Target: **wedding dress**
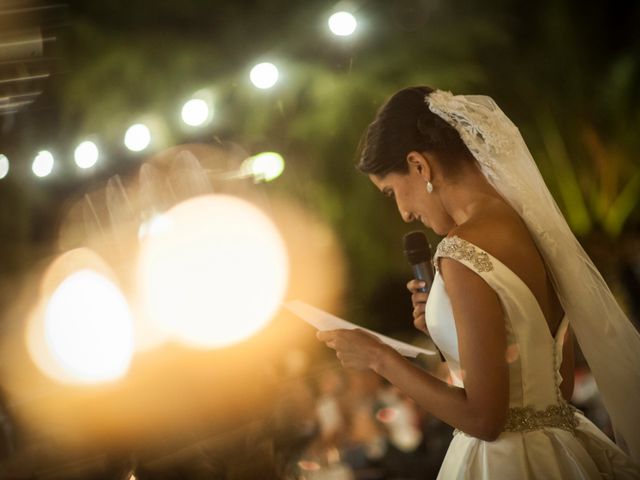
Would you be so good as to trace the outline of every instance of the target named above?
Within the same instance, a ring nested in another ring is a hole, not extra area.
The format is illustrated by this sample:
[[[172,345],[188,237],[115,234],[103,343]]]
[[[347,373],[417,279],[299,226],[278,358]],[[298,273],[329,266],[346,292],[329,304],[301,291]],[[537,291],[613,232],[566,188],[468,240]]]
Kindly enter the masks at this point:
[[[438,480],[477,479],[631,479],[640,479],[640,470],[625,453],[591,422],[563,399],[559,388],[562,378],[559,371],[562,360],[562,344],[569,321],[566,315],[554,337],[550,332],[542,310],[530,289],[516,274],[492,255],[460,237],[447,237],[439,244],[434,257],[436,272],[426,307],[427,325],[433,340],[442,352],[449,366],[453,383],[460,387],[464,387],[464,376],[461,368],[456,329],[451,305],[439,270],[438,258],[447,257],[456,260],[479,275],[497,294],[503,307],[508,349],[507,354],[509,377],[509,407],[505,429],[495,441],[485,441],[456,430],[438,476]]]

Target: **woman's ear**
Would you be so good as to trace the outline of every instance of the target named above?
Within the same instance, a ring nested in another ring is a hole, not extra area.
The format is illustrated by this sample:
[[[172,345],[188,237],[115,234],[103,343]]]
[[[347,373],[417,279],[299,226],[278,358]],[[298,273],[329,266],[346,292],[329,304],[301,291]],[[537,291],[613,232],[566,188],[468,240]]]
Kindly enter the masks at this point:
[[[431,180],[432,176],[430,165],[427,157],[423,154],[416,151],[412,151],[407,154],[406,160],[411,171],[412,168],[426,180]]]

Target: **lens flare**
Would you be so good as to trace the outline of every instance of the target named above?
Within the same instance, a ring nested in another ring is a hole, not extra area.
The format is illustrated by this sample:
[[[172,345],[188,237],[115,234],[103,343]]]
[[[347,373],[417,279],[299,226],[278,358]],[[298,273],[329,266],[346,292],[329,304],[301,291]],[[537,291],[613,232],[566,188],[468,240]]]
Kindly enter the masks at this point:
[[[286,291],[288,276],[288,257],[282,238],[270,219],[255,206],[239,198],[227,195],[205,195],[182,202],[164,214],[164,227],[154,234],[143,237],[138,269],[138,282],[143,307],[154,321],[177,340],[199,348],[217,348],[237,343],[257,332],[267,324],[278,309]]]

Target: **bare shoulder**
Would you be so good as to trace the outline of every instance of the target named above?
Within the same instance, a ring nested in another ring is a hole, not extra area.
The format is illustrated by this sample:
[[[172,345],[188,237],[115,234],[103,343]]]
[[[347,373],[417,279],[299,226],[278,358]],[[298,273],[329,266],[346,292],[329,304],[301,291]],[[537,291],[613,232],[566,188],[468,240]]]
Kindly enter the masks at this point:
[[[545,263],[526,225],[519,215],[509,205],[497,200],[494,204],[489,205],[468,221],[452,230],[448,236],[455,235],[475,245],[496,258],[524,282],[536,299],[543,312],[551,333],[555,332],[564,313],[547,271]],[[469,271],[465,272],[463,267],[452,262],[441,262],[441,270],[448,270],[447,275],[453,281],[478,282]],[[465,292],[460,292],[459,297],[463,298]],[[480,286],[476,292],[481,293]]]
[[[526,226],[518,214],[508,205],[503,202],[497,201],[488,206],[463,224],[454,228],[448,236],[457,236],[481,248],[515,271],[525,270],[532,265],[525,265],[536,260],[539,255],[534,242]]]

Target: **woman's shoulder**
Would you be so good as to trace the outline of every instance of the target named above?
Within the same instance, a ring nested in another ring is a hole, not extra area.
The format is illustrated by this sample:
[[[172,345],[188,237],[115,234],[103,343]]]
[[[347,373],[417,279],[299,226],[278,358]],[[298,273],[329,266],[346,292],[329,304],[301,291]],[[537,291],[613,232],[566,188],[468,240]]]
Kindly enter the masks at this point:
[[[466,222],[452,229],[447,236],[451,237],[456,236],[478,247],[499,260],[507,266],[516,266],[528,258],[531,258],[531,254],[536,253],[536,248],[532,238],[526,226],[519,215],[508,205],[503,202],[495,202],[475,214]]]

